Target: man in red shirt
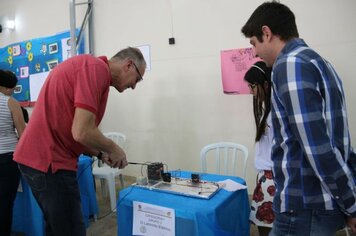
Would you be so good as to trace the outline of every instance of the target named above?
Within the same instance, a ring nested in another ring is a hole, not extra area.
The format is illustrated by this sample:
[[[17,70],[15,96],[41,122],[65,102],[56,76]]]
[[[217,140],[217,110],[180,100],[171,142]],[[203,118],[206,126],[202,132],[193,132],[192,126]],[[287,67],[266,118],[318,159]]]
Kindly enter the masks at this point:
[[[76,176],[78,156],[82,153],[86,153],[100,157],[105,162],[112,167],[123,168],[127,165],[126,155],[120,147],[101,133],[98,126],[104,114],[108,97],[109,87],[112,86],[121,93],[128,88],[135,89],[137,83],[141,81],[146,67],[146,63],[140,50],[130,47],[120,51],[109,60],[105,57],[94,57],[90,55],[81,55],[73,57],[56,66],[50,73],[40,93],[29,123],[18,144],[14,156],[14,160],[19,163],[20,171],[30,186],[35,197],[44,214],[46,222],[46,235],[73,235],[80,236],[86,233],[81,211],[80,196]]]

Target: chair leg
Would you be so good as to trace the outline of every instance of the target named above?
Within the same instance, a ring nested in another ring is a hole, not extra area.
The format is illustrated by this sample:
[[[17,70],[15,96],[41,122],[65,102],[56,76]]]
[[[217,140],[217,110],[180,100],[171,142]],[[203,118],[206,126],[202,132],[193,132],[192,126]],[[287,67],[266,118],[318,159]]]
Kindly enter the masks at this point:
[[[105,198],[107,195],[107,188],[105,179],[100,179],[100,184],[103,198]]]
[[[124,179],[122,174],[119,175],[119,177],[122,190],[124,187]]]
[[[116,211],[116,194],[115,181],[115,177],[114,175],[110,175],[108,178],[108,182],[109,194],[110,198],[111,210]]]
[[[346,236],[350,236],[347,225],[344,229],[346,234]]]

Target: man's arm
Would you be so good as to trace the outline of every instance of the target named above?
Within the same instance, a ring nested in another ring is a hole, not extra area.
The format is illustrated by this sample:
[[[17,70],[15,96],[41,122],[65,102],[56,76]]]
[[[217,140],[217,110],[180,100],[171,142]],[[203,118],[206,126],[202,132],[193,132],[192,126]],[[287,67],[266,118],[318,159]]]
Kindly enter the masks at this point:
[[[96,118],[95,114],[87,110],[76,107],[72,127],[72,133],[74,140],[86,146],[88,151],[93,155],[97,155],[101,151],[106,152],[107,156],[105,155],[104,161],[111,166],[114,167],[124,168],[127,164],[126,155],[124,151],[116,144],[111,140],[105,137],[100,131],[96,125]]]
[[[26,126],[23,114],[20,105],[14,98],[10,97],[8,101],[8,105],[9,109],[11,112],[14,123],[14,125],[17,131],[18,137],[20,138]]]

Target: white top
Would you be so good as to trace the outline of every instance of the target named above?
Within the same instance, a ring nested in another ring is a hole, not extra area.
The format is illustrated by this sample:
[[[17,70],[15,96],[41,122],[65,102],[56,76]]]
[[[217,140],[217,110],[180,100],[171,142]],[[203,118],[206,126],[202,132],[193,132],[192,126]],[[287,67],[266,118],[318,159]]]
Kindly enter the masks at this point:
[[[273,138],[273,132],[271,118],[271,113],[269,113],[269,114],[266,121],[267,125],[265,132],[261,137],[261,138],[257,143],[256,141],[255,150],[255,166],[257,170],[272,170],[271,150],[272,146]]]
[[[16,133],[12,116],[11,112],[9,109],[8,105],[8,101],[10,97],[0,92],[0,154],[3,154],[9,152],[13,152],[15,149],[18,139],[17,133]]]

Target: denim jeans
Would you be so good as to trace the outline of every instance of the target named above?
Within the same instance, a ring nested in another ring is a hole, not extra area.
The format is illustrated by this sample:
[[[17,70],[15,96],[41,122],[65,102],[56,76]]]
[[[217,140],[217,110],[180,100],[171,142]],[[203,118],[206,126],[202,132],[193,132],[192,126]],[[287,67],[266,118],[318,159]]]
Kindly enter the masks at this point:
[[[39,171],[24,165],[19,164],[19,168],[23,176],[31,188],[32,191],[35,198],[43,212],[46,225],[46,236],[86,236],[86,231],[83,219],[81,208],[80,194],[75,171],[59,170],[55,173],[51,173],[51,169],[46,173]]]
[[[20,173],[18,169],[17,163],[12,160],[13,154],[12,152],[10,153],[0,154],[0,236],[10,236],[11,232],[12,221],[14,200],[15,200],[19,183],[20,177]]]
[[[337,210],[297,210],[299,211],[280,213],[275,213],[276,218],[273,223],[273,227],[271,232],[268,236],[330,236],[334,236],[337,231],[345,227],[345,215],[341,211]]]

